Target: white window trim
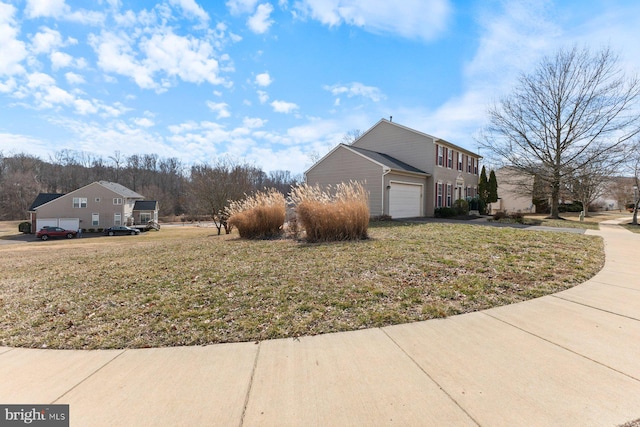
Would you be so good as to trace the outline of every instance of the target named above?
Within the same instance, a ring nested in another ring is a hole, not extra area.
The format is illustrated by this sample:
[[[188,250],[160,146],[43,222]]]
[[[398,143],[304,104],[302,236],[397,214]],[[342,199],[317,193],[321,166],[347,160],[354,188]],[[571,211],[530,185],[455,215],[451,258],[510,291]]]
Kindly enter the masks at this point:
[[[87,206],[87,198],[74,197],[72,201],[72,204],[73,208],[86,208]]]

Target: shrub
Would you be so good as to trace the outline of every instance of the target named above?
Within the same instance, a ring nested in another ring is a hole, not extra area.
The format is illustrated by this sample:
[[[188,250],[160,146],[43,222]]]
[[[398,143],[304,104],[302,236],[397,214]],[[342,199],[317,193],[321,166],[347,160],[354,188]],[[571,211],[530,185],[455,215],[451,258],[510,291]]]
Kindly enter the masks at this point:
[[[508,216],[506,212],[500,211],[498,212],[496,212],[493,216],[493,220],[494,220],[498,221],[503,219],[508,218]]]
[[[469,204],[466,200],[462,199],[458,199],[457,201],[456,199],[454,206],[456,210],[458,215],[467,215],[469,211]]]
[[[368,204],[368,194],[361,184],[354,182],[337,184],[332,194],[331,187],[325,192],[318,185],[314,186],[302,184],[292,188],[290,199],[295,206],[298,225],[305,230],[306,240],[310,242],[368,239],[368,228],[370,214]]]
[[[270,189],[265,191],[256,193],[255,195],[246,197],[242,200],[232,202],[226,211],[229,218],[228,222],[231,227],[237,227],[239,233],[242,238],[253,239],[265,239],[279,236],[282,232],[286,214],[285,199],[283,195],[274,189]]]
[[[434,212],[434,216],[438,218],[448,218],[455,217],[459,214],[456,208],[446,207],[439,207],[441,208],[436,208]]]
[[[27,221],[19,223],[18,228],[19,232],[24,233],[31,233],[31,223]]]

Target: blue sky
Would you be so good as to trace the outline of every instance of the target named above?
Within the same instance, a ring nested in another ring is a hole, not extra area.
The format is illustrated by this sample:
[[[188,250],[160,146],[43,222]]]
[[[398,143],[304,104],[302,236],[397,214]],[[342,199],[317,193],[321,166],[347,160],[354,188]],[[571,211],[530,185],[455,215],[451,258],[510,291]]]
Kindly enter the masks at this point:
[[[609,44],[620,56],[623,69],[630,74],[640,69],[640,3],[635,0],[536,1],[358,0],[180,0],[146,1],[0,0],[0,152],[6,156],[22,152],[46,159],[67,148],[107,159],[118,151],[123,155],[155,153],[163,157],[177,157],[186,165],[203,162],[212,163],[224,155],[268,170],[288,170],[299,174],[311,166],[312,160],[327,153],[352,129],[367,130],[379,120],[391,116],[395,121],[477,152],[474,136],[485,122],[487,105],[512,89],[519,71],[532,69],[542,56],[575,44],[596,49]]]

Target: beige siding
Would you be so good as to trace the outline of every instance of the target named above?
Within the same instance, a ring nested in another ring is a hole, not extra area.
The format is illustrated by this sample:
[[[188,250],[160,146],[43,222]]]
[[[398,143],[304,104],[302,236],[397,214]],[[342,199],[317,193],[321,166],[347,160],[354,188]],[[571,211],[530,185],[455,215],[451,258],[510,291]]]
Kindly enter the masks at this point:
[[[428,173],[432,173],[435,162],[435,148],[433,139],[427,136],[393,124],[385,121],[381,121],[353,144],[354,146],[386,154],[421,170]]]
[[[355,181],[362,183],[369,194],[369,201],[370,213],[373,217],[383,214],[382,185],[382,178],[383,170],[382,166],[342,146],[340,146],[329,154],[306,173],[306,181],[309,185],[313,185],[317,184],[323,187],[334,186],[342,182]]]
[[[498,185],[498,203],[491,203],[491,214],[495,213],[499,211],[510,213],[518,212],[529,213],[535,213],[535,206],[532,200],[532,194],[525,189],[533,189],[534,176],[523,175],[510,168],[501,168],[495,172]]]
[[[122,225],[126,220],[125,212],[127,200],[123,199],[123,205],[114,205],[114,198],[121,198],[123,197],[114,192],[97,183],[93,183],[67,194],[37,208],[37,218],[80,218],[80,227],[85,229],[94,228],[104,228],[112,226],[114,222],[114,213],[122,213]],[[87,208],[73,208],[73,198],[87,198]],[[99,214],[99,225],[96,226],[92,225],[92,214]]]

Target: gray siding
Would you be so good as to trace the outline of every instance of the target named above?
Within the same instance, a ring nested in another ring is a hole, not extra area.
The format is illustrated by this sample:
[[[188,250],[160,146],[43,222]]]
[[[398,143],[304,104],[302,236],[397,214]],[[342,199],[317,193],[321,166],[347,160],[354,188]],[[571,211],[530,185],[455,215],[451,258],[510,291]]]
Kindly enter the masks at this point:
[[[347,148],[340,146],[307,171],[306,176],[306,180],[307,184],[312,185],[318,184],[322,187],[333,186],[343,182],[356,181],[361,183],[369,193],[369,201],[370,215],[377,216],[383,214],[382,185],[382,178],[383,170],[382,166],[373,162],[358,154],[351,151]]]

